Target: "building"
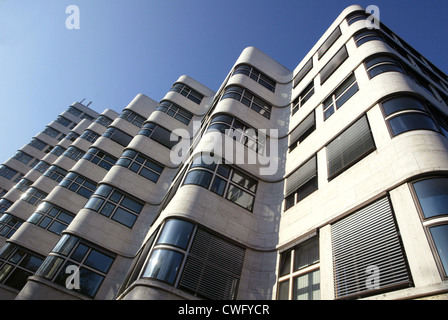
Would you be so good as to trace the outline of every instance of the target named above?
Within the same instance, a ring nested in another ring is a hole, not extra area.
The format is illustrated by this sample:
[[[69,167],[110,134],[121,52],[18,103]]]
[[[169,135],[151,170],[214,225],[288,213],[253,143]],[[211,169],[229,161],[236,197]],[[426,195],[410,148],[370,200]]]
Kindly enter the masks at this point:
[[[64,154],[47,161],[50,165],[42,175],[23,186],[25,196],[3,195],[11,201],[0,221],[21,220],[14,234],[5,238],[0,254],[0,295],[5,299],[96,299],[100,300],[221,299],[271,300],[276,299],[448,299],[448,216],[448,77],[381,22],[379,28],[368,23],[370,19],[361,6],[350,6],[342,12],[292,72],[256,48],[248,47],[242,52],[216,93],[188,76],[181,76],[159,103],[139,93],[119,115],[107,110],[96,119],[106,116],[111,120],[101,127],[96,120],[87,126],[74,128],[80,136],[69,143]],[[30,199],[41,202],[30,209]],[[35,190],[42,191],[39,199]]]

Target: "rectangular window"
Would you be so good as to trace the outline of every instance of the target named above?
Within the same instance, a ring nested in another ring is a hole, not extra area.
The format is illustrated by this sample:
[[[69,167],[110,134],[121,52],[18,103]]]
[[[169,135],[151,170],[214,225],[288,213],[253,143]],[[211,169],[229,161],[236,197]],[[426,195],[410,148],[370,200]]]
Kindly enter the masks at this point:
[[[318,50],[317,52],[318,54],[318,59],[321,59],[322,57],[336,41],[341,35],[342,34],[339,25],[330,35],[321,46]]]
[[[67,127],[72,123],[72,121],[62,116],[58,116],[56,120],[54,120],[58,123],[59,123],[64,126]]]
[[[100,124],[101,125],[105,127],[107,127],[114,121],[108,117],[104,115],[99,115],[95,122]]]
[[[160,111],[165,113],[179,121],[187,125],[189,124],[193,116],[193,114],[187,110],[172,102],[167,100],[162,100],[159,104],[155,111]]]
[[[43,132],[53,138],[55,138],[60,134],[62,133],[57,130],[49,126],[47,126]]]
[[[78,292],[91,298],[94,298],[101,286],[115,259],[113,254],[88,242],[83,239],[68,234],[64,234],[37,271],[36,275],[43,277],[65,288],[67,278],[74,273],[67,268],[74,266],[79,272],[79,276],[82,281]]]
[[[83,133],[80,137],[92,143],[93,144],[100,136],[100,135],[96,133],[91,130],[88,129],[83,132]]]
[[[140,213],[143,208],[144,203],[126,194],[118,189],[104,184],[99,186],[93,195],[86,204],[85,208],[98,212],[102,215],[120,223],[130,228],[132,228]]]
[[[128,109],[125,109],[118,117],[124,119],[140,128],[145,120],[147,119],[145,118],[133,111]]]
[[[290,152],[295,149],[298,145],[298,144],[303,142],[316,128],[315,117],[315,111],[313,110],[297,127],[293,129],[293,130],[290,134],[290,141],[289,152]]]
[[[58,166],[54,165],[52,165],[45,171],[44,176],[45,176],[59,183],[60,183],[65,176],[66,176],[67,172],[66,170]]]
[[[23,223],[23,220],[20,219],[12,215],[8,214],[3,214],[0,218],[0,236],[9,239]]]
[[[64,153],[63,155],[69,158],[75,160],[73,161],[77,161],[80,159],[84,156],[85,152],[80,149],[76,147],[70,146]]]
[[[44,257],[40,255],[15,244],[7,243],[0,252],[0,283],[2,284],[20,291],[24,287],[27,282],[28,277],[32,276],[40,266],[44,260]]]
[[[136,151],[132,150],[126,150],[117,162],[117,164],[126,168],[134,172],[155,183],[157,182],[164,168],[164,166],[153,160]]]
[[[119,129],[112,127],[111,127],[107,129],[103,135],[103,137],[104,137],[108,138],[125,147],[130,143],[133,137]]]
[[[88,151],[83,157],[82,159],[84,159],[93,163],[106,170],[110,170],[117,160],[117,158],[110,155],[97,148],[93,147],[88,150]]]
[[[319,240],[317,236],[313,237],[300,243],[293,248],[281,253],[280,257],[279,274],[277,300],[320,300],[320,276]]]
[[[303,164],[296,170],[290,175],[286,179],[286,188],[285,211],[318,189],[317,174],[317,157],[315,154],[311,159],[307,161]]]
[[[354,95],[359,89],[354,73],[352,73],[329,97],[324,100],[323,104],[324,116],[324,120],[326,120],[338,109]]]
[[[34,187],[32,187],[27,190],[27,191],[22,197],[21,199],[26,202],[37,207],[40,203],[48,194]]]
[[[346,48],[345,45],[330,59],[330,60],[322,69],[320,72],[320,77],[321,85],[331,76],[348,57],[348,53]]]
[[[312,80],[305,89],[302,90],[302,91],[297,98],[293,101],[292,114],[293,115],[305,104],[314,93],[314,81]]]
[[[366,116],[365,115],[358,120],[331,142],[327,145],[328,179],[332,179],[366,156],[374,150],[375,150],[375,145]]]
[[[70,172],[64,178],[59,185],[86,198],[88,198],[92,195],[96,188],[96,183],[74,172]]]
[[[38,208],[30,217],[27,222],[37,225],[42,228],[58,235],[61,235],[62,231],[64,231],[75,217],[75,215],[63,209],[48,202],[43,202]]]
[[[204,96],[198,92],[186,85],[181,83],[175,83],[171,89],[169,90],[172,91],[177,92],[189,99],[197,104],[200,104]]]
[[[47,147],[47,144],[42,141],[38,139],[33,137],[30,142],[29,145],[30,145],[35,148],[42,151],[43,149]]]
[[[271,105],[248,90],[244,88],[237,86],[232,85],[226,88],[221,98],[221,100],[228,98],[231,98],[239,101],[251,109],[255,111],[263,116],[268,119],[270,119],[272,109]]]
[[[168,148],[171,149],[180,141],[180,137],[177,136],[167,129],[163,127],[151,122],[146,122],[138,134],[140,135],[144,135],[159,143]]]
[[[389,199],[384,197],[346,217],[332,225],[333,266],[335,298],[356,298],[370,295],[385,291],[393,290],[409,286],[411,281],[406,259],[401,242]]]
[[[19,172],[2,164],[1,166],[0,164],[0,177],[3,177],[7,179],[8,180],[10,180]]]
[[[249,77],[255,81],[259,83],[270,91],[275,92],[276,81],[266,75],[250,65],[243,64],[236,67],[232,75],[239,74],[243,74]]]
[[[313,67],[313,61],[311,57],[307,62],[298,72],[295,76],[293,82],[293,87],[295,88],[303,79],[309,72]]]

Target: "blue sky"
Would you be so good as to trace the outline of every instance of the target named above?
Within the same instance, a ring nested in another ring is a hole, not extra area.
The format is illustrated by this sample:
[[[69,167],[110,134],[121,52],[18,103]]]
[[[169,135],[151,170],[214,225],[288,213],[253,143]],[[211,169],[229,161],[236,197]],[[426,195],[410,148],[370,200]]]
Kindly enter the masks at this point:
[[[242,50],[254,45],[292,71],[344,8],[352,4],[368,5],[373,4],[379,7],[381,20],[443,71],[448,74],[447,43],[448,23],[446,17],[448,0],[406,1],[397,0],[377,1],[314,0],[310,1],[294,0],[189,0],[0,0],[0,164],[5,161],[74,101],[93,101],[90,107],[101,113],[106,107],[120,112],[140,92],[157,101],[161,100],[172,84],[181,74],[189,75],[213,90],[217,90]],[[65,8],[70,5],[77,5],[80,11],[80,30],[67,30],[65,23],[68,15]]]

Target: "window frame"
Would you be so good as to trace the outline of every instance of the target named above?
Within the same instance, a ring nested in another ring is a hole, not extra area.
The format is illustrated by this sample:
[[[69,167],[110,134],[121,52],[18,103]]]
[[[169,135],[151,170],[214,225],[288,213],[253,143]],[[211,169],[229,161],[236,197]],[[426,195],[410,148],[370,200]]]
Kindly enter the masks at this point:
[[[359,86],[354,72],[352,72],[336,87],[331,94],[324,99],[322,103],[323,107],[322,106],[323,112],[323,118],[325,122],[327,120],[338,110],[359,91]],[[340,98],[344,98],[343,103],[338,106],[338,102],[342,99]],[[327,111],[332,109],[333,110],[327,117]],[[351,92],[352,88],[356,88],[355,92]],[[345,85],[346,86],[342,91],[338,93]],[[350,94],[347,99],[346,94]],[[347,81],[349,83],[347,86]]]

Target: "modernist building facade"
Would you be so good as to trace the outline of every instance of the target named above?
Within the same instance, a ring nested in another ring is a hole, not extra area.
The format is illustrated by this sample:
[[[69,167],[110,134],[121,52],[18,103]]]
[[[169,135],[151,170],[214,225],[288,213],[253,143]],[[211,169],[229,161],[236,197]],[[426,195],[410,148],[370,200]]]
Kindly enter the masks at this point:
[[[254,47],[248,47],[242,53],[216,93],[188,76],[181,76],[161,101],[157,102],[139,93],[120,114],[108,109],[91,119],[82,121],[46,155],[39,158],[48,166],[24,172],[21,180],[5,185],[2,200],[0,268],[0,296],[4,299],[96,299],[100,300],[221,299],[293,299],[447,299],[448,289],[448,77],[382,23],[373,29],[363,8],[352,6],[344,10],[294,70],[289,70]],[[19,171],[10,160],[3,166]]]

